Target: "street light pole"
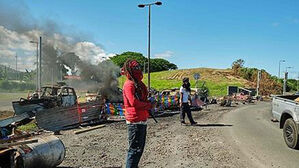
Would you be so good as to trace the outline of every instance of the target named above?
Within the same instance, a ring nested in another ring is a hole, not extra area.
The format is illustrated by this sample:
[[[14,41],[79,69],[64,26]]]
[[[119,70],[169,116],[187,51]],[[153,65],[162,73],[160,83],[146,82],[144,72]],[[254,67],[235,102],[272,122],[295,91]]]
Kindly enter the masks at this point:
[[[286,71],[284,72],[288,72],[288,69],[294,68],[292,67],[286,67]]]
[[[150,92],[150,71],[151,73],[150,68],[150,41],[151,29],[150,31],[151,27],[151,6],[154,5],[158,5],[158,6],[162,5],[162,2],[156,1],[158,2],[147,4],[139,4],[138,6],[139,8],[143,8],[147,6],[148,8],[148,69],[147,67],[148,71],[148,89]]]
[[[15,58],[16,56],[16,82],[18,79],[18,66],[17,68],[18,62],[17,64],[18,59],[17,52]]]
[[[283,89],[283,95],[285,95],[286,94],[286,90],[288,77],[288,69],[292,68],[294,67],[286,67],[286,70],[284,76]]]
[[[279,66],[278,79],[280,79],[280,68],[281,62],[285,62],[285,60],[280,60],[279,62]]]
[[[38,81],[39,75],[39,69],[38,54],[38,47],[39,43],[36,41],[30,41],[30,43],[32,43],[36,44],[36,90],[39,90],[38,84],[39,86],[39,79]]]
[[[148,89],[150,92],[150,85],[151,87],[150,82],[150,72],[151,74],[150,65],[150,34],[151,30],[150,32],[151,25],[150,27],[151,21],[151,16],[150,18],[151,14],[151,6],[150,4],[148,8],[149,8],[148,12],[149,10],[148,17],[149,15],[148,22]]]
[[[146,62],[144,60],[144,75],[146,72]]]

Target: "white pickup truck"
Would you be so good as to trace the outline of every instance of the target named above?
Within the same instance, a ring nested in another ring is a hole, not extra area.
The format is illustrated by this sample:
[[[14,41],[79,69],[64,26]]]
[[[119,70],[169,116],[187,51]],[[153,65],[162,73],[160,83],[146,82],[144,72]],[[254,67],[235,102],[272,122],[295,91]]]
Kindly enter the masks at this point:
[[[299,149],[299,137],[298,139],[299,131],[299,102],[295,101],[299,96],[299,95],[286,95],[284,96],[276,96],[273,98],[272,105],[272,111],[273,117],[279,121],[280,128],[283,129],[283,133],[284,139],[286,143],[290,148]]]

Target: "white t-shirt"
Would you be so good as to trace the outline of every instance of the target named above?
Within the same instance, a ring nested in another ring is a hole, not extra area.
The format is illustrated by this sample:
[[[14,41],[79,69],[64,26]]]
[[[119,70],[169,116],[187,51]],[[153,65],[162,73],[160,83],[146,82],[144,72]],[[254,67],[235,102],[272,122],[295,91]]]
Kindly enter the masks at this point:
[[[182,87],[184,86],[181,86],[180,91],[181,94],[182,92],[183,96],[182,103],[188,103],[188,98],[190,93],[184,88]]]

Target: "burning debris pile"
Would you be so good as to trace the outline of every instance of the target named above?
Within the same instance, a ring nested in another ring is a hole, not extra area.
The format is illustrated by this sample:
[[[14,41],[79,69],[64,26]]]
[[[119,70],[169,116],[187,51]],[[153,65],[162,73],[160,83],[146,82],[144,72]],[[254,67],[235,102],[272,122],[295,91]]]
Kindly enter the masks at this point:
[[[69,67],[75,73],[79,73],[81,80],[74,80],[67,82],[76,88],[87,90],[93,92],[98,92],[98,94],[104,98],[114,102],[118,102],[122,101],[121,97],[122,97],[118,87],[118,82],[117,78],[119,74],[119,67],[115,65],[110,61],[106,61],[100,62],[97,66],[81,60],[75,53],[66,53],[61,59],[61,61],[64,65]]]

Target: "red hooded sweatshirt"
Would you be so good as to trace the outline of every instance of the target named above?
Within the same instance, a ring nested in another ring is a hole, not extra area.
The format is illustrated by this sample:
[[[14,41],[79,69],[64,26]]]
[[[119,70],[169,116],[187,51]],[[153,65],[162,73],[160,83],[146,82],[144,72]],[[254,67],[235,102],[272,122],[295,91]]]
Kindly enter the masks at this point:
[[[126,120],[132,123],[136,122],[145,121],[148,119],[149,115],[148,109],[149,111],[151,108],[151,104],[148,100],[147,102],[147,96],[148,92],[145,85],[141,82],[142,85],[144,85],[142,92],[142,94],[139,101],[135,96],[135,89],[134,82],[130,80],[127,79],[123,87],[123,94],[125,110],[126,110],[125,114]]]

